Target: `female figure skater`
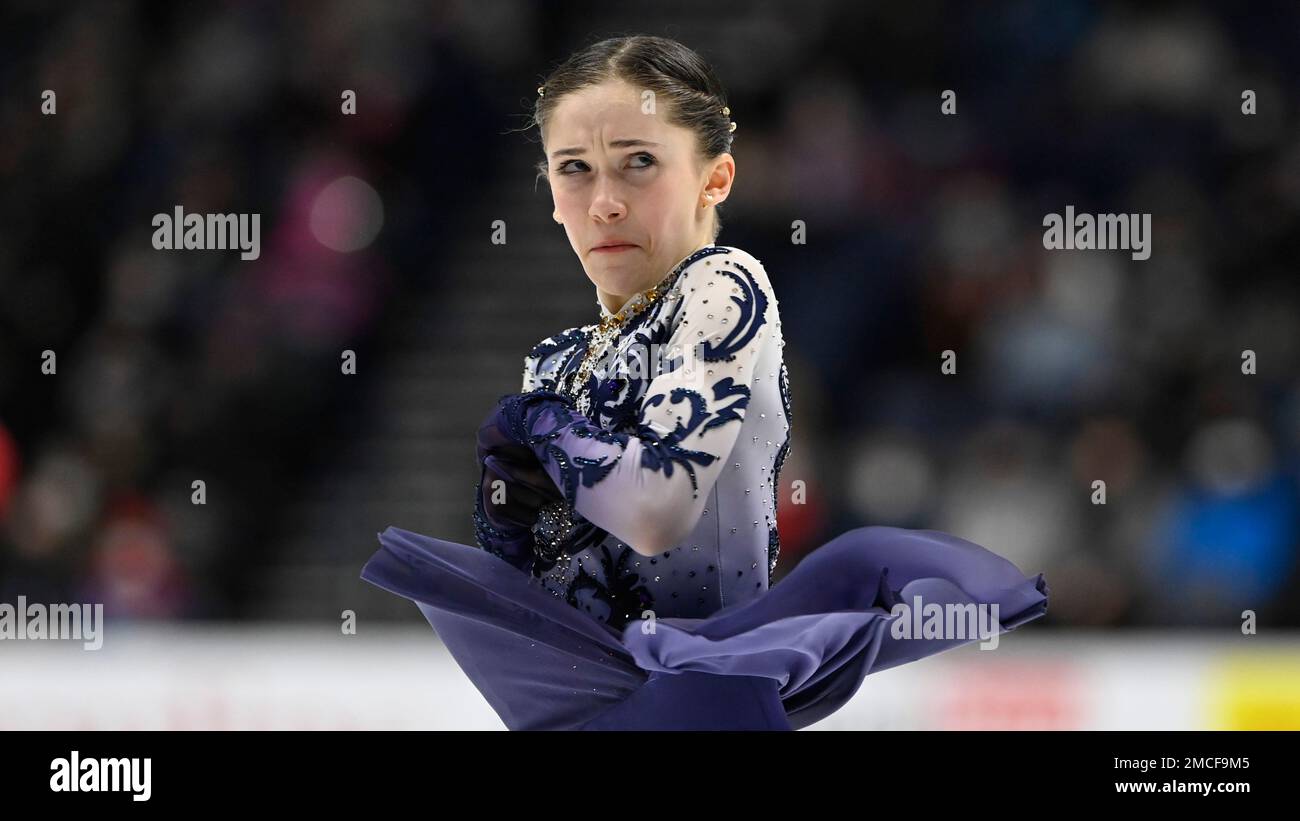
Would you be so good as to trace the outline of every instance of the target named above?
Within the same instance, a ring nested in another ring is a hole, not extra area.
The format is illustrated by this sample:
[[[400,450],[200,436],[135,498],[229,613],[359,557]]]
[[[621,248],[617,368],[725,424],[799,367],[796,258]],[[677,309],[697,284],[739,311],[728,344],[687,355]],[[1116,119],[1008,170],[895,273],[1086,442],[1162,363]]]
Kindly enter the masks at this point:
[[[696,53],[671,39],[637,36],[600,41],[567,59],[539,88],[535,111],[555,213],[597,294],[599,321],[545,338],[525,356],[521,393],[503,395],[479,431],[474,513],[478,548],[389,527],[361,577],[414,602],[509,729],[798,729],[824,718],[850,699],[866,675],[984,637],[890,630],[902,616],[894,605],[996,606],[993,636],[1044,614],[1049,588],[981,546],[941,532],[874,526],[848,531],[815,550],[774,587],[768,585],[779,554],[777,519],[779,476],[789,446],[790,402],[778,302],[763,264],[743,249],[714,244],[720,229],[715,207],[727,198],[735,177],[730,111],[712,70]]]

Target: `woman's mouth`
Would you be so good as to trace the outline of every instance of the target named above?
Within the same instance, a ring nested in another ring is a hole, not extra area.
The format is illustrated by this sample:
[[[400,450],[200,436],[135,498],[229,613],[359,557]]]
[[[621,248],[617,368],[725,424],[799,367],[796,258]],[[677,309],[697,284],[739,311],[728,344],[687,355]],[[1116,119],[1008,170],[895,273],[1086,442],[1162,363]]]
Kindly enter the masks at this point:
[[[593,252],[610,253],[616,253],[631,250],[637,248],[638,246],[630,244],[620,244],[616,245],[609,245],[593,248]]]

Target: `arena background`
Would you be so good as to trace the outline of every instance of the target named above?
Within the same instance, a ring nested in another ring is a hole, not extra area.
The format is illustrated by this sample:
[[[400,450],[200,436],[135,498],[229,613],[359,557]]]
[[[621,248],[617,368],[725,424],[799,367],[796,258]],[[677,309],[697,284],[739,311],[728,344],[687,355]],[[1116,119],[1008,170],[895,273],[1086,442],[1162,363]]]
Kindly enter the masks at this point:
[[[808,550],[846,529],[872,523],[940,529],[986,545],[1052,585],[1049,614],[982,653],[975,645],[868,677],[852,703],[817,728],[1300,728],[1300,527],[1296,459],[1300,436],[1300,8],[1293,3],[1212,4],[737,2],[38,3],[13,0],[0,10],[0,601],[104,602],[108,623],[102,650],[56,641],[0,641],[0,728],[498,728],[502,726],[410,603],[360,581],[359,570],[388,524],[472,544],[473,433],[499,394],[517,390],[523,354],[542,337],[595,317],[595,296],[532,172],[541,146],[525,125],[539,79],[573,49],[610,35],[644,33],[677,37],[713,62],[729,94],[738,175],[719,240],[762,258],[780,299],[793,402],[793,448],[782,475],[780,580]],[[1042,218],[1069,205],[1089,213],[1151,213],[1151,258],[1115,251],[1045,251]],[[151,217],[180,205],[188,212],[260,213],[262,252],[154,250]],[[792,481],[807,482],[808,504],[787,504]],[[958,374],[940,373],[942,351],[959,352]],[[791,244],[792,221],[807,225],[807,244]],[[341,113],[343,91],[356,91],[356,114]],[[56,91],[57,113],[42,114],[43,91]],[[492,244],[493,221],[506,223],[507,244]],[[939,111],[947,89],[956,92],[956,115]],[[57,374],[42,373],[44,351],[57,353]],[[341,372],[345,350],[356,352],[356,374]]]

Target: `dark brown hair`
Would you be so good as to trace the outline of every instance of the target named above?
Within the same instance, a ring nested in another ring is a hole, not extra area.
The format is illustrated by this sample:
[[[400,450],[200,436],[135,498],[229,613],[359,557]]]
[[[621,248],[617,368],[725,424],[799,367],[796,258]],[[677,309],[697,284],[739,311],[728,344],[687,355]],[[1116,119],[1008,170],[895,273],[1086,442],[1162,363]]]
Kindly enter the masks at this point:
[[[711,67],[698,53],[679,42],[668,38],[646,35],[636,35],[606,39],[594,43],[575,53],[554,69],[540,84],[543,93],[536,98],[531,124],[541,130],[549,120],[562,96],[610,80],[621,80],[639,88],[654,91],[656,106],[666,104],[665,115],[668,123],[689,129],[695,134],[699,158],[706,161],[731,151],[733,137],[730,117],[722,112],[727,105],[725,92]],[[714,206],[714,240],[721,228],[719,206]],[[537,166],[539,179],[546,178],[548,166],[544,158]]]

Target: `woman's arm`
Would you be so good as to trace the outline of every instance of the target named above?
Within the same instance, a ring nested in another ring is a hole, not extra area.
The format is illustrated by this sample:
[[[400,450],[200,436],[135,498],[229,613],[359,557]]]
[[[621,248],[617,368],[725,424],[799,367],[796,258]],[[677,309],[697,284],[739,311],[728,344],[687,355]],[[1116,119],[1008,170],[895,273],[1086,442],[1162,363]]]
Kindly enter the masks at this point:
[[[693,528],[739,434],[748,404],[760,342],[778,326],[777,307],[764,267],[751,256],[735,249],[695,261],[680,277],[682,294],[667,351],[686,355],[674,370],[655,376],[644,394],[636,426],[615,432],[604,430],[576,410],[568,399],[544,388],[508,397],[503,403],[513,439],[532,448],[544,469],[577,512],[644,555],[652,555],[678,544]]]

